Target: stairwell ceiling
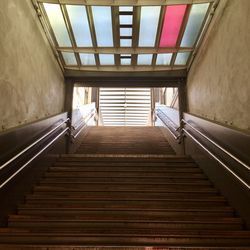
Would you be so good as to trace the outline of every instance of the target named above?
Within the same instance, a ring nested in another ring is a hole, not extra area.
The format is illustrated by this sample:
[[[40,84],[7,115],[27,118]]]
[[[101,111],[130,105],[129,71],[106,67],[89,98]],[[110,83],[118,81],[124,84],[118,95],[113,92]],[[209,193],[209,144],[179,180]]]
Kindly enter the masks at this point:
[[[187,69],[208,25],[209,15],[213,10],[215,5],[216,0],[129,0],[125,1],[119,0],[106,1],[94,0],[32,0],[33,3],[39,15],[40,20],[61,66],[65,70],[72,70],[84,72],[91,71],[126,72],[173,71],[183,70]]]

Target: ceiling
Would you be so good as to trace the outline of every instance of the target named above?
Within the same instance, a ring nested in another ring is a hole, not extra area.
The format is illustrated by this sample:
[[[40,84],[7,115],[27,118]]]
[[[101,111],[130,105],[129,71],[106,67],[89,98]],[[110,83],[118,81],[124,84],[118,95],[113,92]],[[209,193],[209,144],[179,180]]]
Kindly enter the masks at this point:
[[[64,71],[93,72],[135,72],[168,71],[178,71],[187,69],[206,30],[209,22],[209,18],[215,4],[215,0],[129,0],[125,1],[119,0],[106,1],[94,0],[33,0],[34,5],[39,15],[42,24],[47,36],[60,64]]]

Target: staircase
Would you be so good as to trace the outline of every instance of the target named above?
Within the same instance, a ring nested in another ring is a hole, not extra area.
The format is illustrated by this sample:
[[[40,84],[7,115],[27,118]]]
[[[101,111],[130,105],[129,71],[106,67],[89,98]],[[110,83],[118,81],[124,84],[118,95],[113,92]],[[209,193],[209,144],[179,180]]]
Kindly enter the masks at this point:
[[[24,204],[19,205],[16,214],[9,216],[8,227],[0,229],[0,249],[86,249],[90,247],[97,249],[123,249],[127,247],[131,249],[151,249],[155,247],[163,249],[250,249],[250,232],[244,229],[243,221],[236,214],[234,210],[213,186],[192,159],[187,156],[176,156],[162,135],[158,128],[124,128],[122,134],[120,128],[92,128],[83,140],[82,144],[79,148],[77,154],[60,156],[54,165],[49,168],[45,175],[34,188],[33,193],[27,195]],[[151,140],[151,151],[160,153],[149,154]],[[158,145],[157,138],[162,138]],[[126,137],[123,132],[129,132]],[[162,155],[163,149],[167,153]]]

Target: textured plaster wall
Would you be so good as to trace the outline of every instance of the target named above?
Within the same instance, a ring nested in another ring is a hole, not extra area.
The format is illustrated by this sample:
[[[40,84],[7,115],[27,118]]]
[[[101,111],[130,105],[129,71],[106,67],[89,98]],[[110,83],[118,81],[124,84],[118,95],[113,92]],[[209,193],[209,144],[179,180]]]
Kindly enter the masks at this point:
[[[188,76],[187,88],[188,106],[188,111],[193,114],[212,120],[229,125],[233,127],[246,130],[250,130],[250,41],[250,0],[221,0],[215,16],[213,25],[209,35],[202,45],[201,49],[195,59]]]
[[[43,32],[30,0],[1,0],[0,3],[0,93],[0,131],[43,118],[62,112],[64,103],[64,80],[63,75],[55,59]]]

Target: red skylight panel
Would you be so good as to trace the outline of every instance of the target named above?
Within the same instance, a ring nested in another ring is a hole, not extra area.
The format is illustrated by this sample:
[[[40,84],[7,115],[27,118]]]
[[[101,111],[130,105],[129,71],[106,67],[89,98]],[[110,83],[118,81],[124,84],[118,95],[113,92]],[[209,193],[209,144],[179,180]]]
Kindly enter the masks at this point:
[[[175,5],[173,6],[167,6],[167,7],[164,18],[164,22],[160,41],[160,47],[175,47],[183,20],[187,7],[187,5]]]

